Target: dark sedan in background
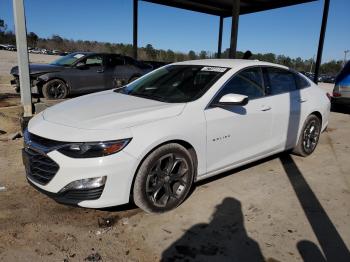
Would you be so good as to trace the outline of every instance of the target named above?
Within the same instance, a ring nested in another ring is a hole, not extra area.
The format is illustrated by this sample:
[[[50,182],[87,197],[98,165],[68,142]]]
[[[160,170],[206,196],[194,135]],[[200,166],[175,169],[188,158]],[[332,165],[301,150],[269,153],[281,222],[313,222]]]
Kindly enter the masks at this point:
[[[137,61],[130,57],[116,54],[81,52],[75,52],[60,58],[50,64],[30,64],[30,76],[32,93],[42,95],[48,99],[62,99],[71,94],[82,94],[105,90],[119,87],[136,79],[146,73],[150,72],[153,68],[151,65]],[[11,74],[15,77],[10,83],[16,85],[16,91],[19,92],[20,88],[18,67],[16,66],[11,69]]]

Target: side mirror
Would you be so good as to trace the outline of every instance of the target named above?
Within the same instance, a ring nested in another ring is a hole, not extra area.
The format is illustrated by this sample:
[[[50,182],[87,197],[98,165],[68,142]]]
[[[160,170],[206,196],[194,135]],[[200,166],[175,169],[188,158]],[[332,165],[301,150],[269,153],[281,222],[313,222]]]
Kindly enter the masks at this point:
[[[75,67],[78,69],[86,69],[87,67],[88,66],[84,63],[81,62],[77,63]]]
[[[227,106],[238,105],[243,106],[247,104],[248,102],[248,97],[244,95],[236,94],[229,93],[221,97],[221,98],[217,104],[215,105],[220,106]]]

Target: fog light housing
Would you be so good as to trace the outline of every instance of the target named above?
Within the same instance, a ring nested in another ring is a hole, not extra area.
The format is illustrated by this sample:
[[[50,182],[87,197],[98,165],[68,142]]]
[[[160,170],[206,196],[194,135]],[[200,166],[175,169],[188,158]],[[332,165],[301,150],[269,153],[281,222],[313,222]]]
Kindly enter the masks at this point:
[[[63,189],[61,189],[59,193],[61,193],[70,190],[87,190],[101,187],[105,185],[107,179],[107,175],[102,177],[88,178],[74,181],[65,186]]]

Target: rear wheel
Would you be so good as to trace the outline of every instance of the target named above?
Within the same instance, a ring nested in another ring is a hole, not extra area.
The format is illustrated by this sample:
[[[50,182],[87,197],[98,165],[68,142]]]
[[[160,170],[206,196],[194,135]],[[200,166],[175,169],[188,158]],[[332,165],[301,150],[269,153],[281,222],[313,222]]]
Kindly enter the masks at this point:
[[[162,213],[175,208],[183,202],[190,190],[193,181],[194,173],[193,161],[192,160],[189,152],[182,146],[178,144],[172,143],[160,147],[155,150],[145,159],[136,175],[133,191],[133,195],[135,204],[146,212],[153,213]]]
[[[64,81],[59,79],[52,79],[43,85],[42,92],[44,97],[47,99],[53,100],[54,99],[62,99],[67,97],[68,93],[68,88]]]
[[[305,122],[299,138],[298,143],[294,149],[293,148],[293,153],[304,157],[310,155],[315,149],[318,143],[320,134],[321,132],[321,120],[315,115],[309,115]]]

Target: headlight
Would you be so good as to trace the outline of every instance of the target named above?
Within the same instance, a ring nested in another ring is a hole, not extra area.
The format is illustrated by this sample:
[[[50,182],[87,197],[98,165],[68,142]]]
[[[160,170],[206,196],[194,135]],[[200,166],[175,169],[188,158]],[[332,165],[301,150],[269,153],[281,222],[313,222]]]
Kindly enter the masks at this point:
[[[89,158],[100,157],[110,155],[116,153],[120,151],[129,143],[131,139],[122,139],[124,140],[109,141],[105,142],[81,143],[74,143],[68,144],[58,149],[57,150],[61,153],[69,157],[76,158]]]

